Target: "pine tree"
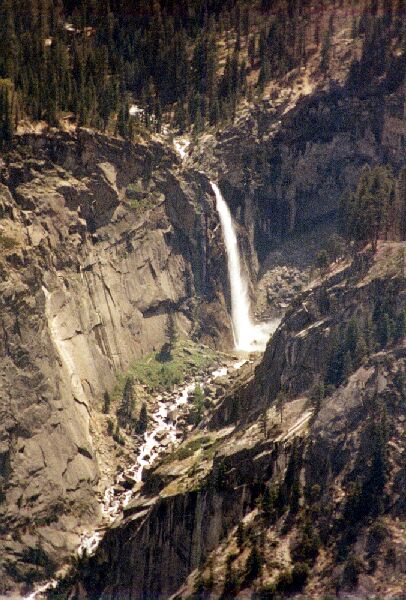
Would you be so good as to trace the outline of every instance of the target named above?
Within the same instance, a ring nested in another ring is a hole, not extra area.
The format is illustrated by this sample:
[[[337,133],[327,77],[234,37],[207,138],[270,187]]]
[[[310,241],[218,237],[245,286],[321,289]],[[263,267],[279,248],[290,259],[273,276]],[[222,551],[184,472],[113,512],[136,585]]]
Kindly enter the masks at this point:
[[[375,349],[376,344],[375,339],[375,333],[374,326],[370,318],[371,317],[367,317],[364,328],[364,335],[367,352],[368,353],[372,353]]]
[[[58,86],[56,80],[56,76],[54,71],[51,67],[51,71],[49,75],[49,85],[47,90],[46,97],[44,102],[45,114],[45,118],[50,125],[54,126],[58,126]]]
[[[179,101],[176,107],[175,112],[175,124],[178,128],[179,129],[179,133],[184,133],[187,124],[186,119],[186,113],[184,105],[182,101]]]
[[[110,412],[111,402],[110,393],[109,395],[108,391],[105,391],[103,399],[103,413],[105,414],[109,414]]]
[[[195,136],[197,136],[202,132],[203,128],[203,120],[202,118],[200,105],[199,104],[196,110],[194,122],[194,127],[193,131]]]
[[[261,572],[262,568],[263,559],[256,543],[254,543],[251,549],[251,551],[247,559],[246,568],[246,580],[251,581],[255,580],[259,576]]]
[[[320,22],[321,21],[317,20],[315,25],[314,34],[314,43],[318,49],[319,45],[320,47]]]
[[[358,324],[356,318],[352,317],[349,322],[347,327],[345,339],[345,347],[350,353],[353,360],[356,353],[356,349],[359,336]]]
[[[394,325],[388,313],[384,313],[383,318],[378,325],[378,340],[382,348],[384,348],[392,342],[394,330]]]
[[[209,121],[210,125],[216,125],[220,120],[220,106],[218,97],[216,96],[213,100],[210,106],[209,115]]]
[[[134,385],[134,380],[132,376],[128,376],[126,380],[124,389],[123,394],[122,402],[123,412],[126,418],[131,418],[135,408]]]
[[[246,536],[244,524],[241,522],[239,522],[237,529],[236,535],[238,547],[240,548],[240,551],[243,547],[245,542],[245,538]]]
[[[271,77],[271,66],[269,58],[266,54],[262,62],[260,71],[258,79],[258,87],[261,93],[264,91],[266,85],[269,81]]]
[[[321,407],[323,399],[324,399],[325,395],[325,386],[323,382],[319,382],[314,385],[310,395],[310,399],[314,407],[316,415],[318,413]]]
[[[299,508],[300,499],[301,493],[300,483],[298,479],[296,478],[292,486],[289,504],[290,508],[291,514],[295,514],[298,512]]]
[[[232,565],[232,555],[228,555],[226,561],[226,569],[224,581],[224,585],[222,597],[225,598],[231,598],[235,597],[238,586],[238,578],[236,573]]]
[[[12,82],[18,69],[18,40],[15,28],[16,17],[13,0],[4,0],[0,6],[0,76],[4,78],[9,78]]]
[[[138,434],[143,434],[147,430],[148,424],[148,415],[147,408],[145,403],[143,403],[141,408],[140,413],[136,427],[136,430]]]
[[[344,380],[348,379],[348,378],[351,374],[353,371],[353,365],[351,353],[352,352],[348,351],[344,353],[343,359],[342,376]]]
[[[358,366],[361,364],[368,351],[367,345],[363,332],[360,332],[356,341],[356,344],[354,356],[354,363]]]
[[[326,73],[329,67],[330,59],[331,37],[330,33],[327,31],[324,35],[321,53],[320,70],[324,73]]]
[[[129,137],[129,108],[127,102],[123,102],[121,105],[117,121],[117,133],[122,137],[126,139]]]
[[[276,408],[280,415],[281,424],[283,420],[283,413],[285,402],[286,404],[287,396],[286,391],[282,388],[281,388],[277,395],[276,400]]]
[[[406,310],[402,310],[398,316],[397,317],[396,322],[395,333],[395,337],[397,341],[400,341],[404,340],[406,333]]]
[[[317,268],[319,269],[321,273],[325,272],[328,268],[328,263],[329,263],[328,259],[328,255],[326,250],[322,250],[318,252],[316,259]]]
[[[253,69],[255,64],[256,56],[256,40],[255,35],[252,35],[249,40],[248,47],[248,56],[250,63],[251,69]]]
[[[155,129],[157,133],[161,133],[162,121],[163,116],[162,113],[162,109],[159,97],[158,97],[156,102],[155,121]]]
[[[327,368],[326,379],[326,383],[337,386],[342,380],[343,364],[343,350],[340,338],[336,331],[334,331],[332,336],[331,343],[331,350],[328,364]]]
[[[196,384],[194,389],[193,396],[193,405],[195,413],[194,422],[196,426],[201,420],[203,415],[204,409],[204,404],[205,398],[204,393],[202,387],[198,384]]]
[[[14,132],[13,129],[13,121],[11,112],[10,93],[7,85],[0,85],[0,127],[1,125],[0,135],[1,145],[4,147],[9,147],[12,141]]]
[[[377,166],[372,169],[367,166],[362,170],[355,194],[348,196],[341,208],[341,220],[344,234],[361,246],[371,243],[373,251],[376,252],[379,235],[386,231],[389,206],[393,202],[394,188],[394,180],[391,171],[385,167]]]
[[[178,336],[177,331],[174,314],[170,312],[167,316],[166,327],[166,335],[171,351],[174,349],[177,341]]]

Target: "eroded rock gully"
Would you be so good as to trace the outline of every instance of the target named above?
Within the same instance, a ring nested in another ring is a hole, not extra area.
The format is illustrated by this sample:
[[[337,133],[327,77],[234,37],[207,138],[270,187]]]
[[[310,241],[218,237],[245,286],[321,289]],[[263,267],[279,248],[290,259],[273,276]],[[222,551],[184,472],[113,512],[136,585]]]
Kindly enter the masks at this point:
[[[304,596],[317,597],[347,584],[344,559],[337,560],[337,554],[352,545],[365,566],[370,559],[371,528],[379,510],[387,537],[373,568],[362,570],[357,598],[366,598],[378,590],[384,598],[400,597],[404,580],[405,548],[399,537],[398,519],[404,518],[404,505],[400,491],[404,477],[405,404],[404,395],[405,352],[402,341],[395,341],[380,351],[367,353],[338,386],[330,389],[320,407],[312,398],[312,390],[327,374],[334,352],[333,337],[344,333],[355,318],[360,327],[377,317],[377,307],[385,306],[395,320],[406,308],[406,285],[403,243],[389,243],[381,245],[377,257],[363,255],[351,265],[341,264],[325,282],[303,295],[285,318],[255,370],[249,364],[242,368],[239,376],[218,399],[201,427],[192,434],[175,453],[165,458],[147,475],[141,495],[124,513],[124,518],[108,531],[95,557],[67,585],[74,598],[185,598],[193,594],[198,582],[216,572],[208,592],[212,598],[223,597],[228,556],[240,581],[244,582],[246,552],[236,544],[237,524],[243,520],[250,528],[252,539],[264,539],[262,549],[264,560],[261,581],[275,581],[278,572],[292,566],[293,548],[301,544],[303,517],[309,510],[323,547],[323,559],[312,568]],[[383,418],[385,422],[388,468],[385,491],[373,484],[375,446],[370,442],[376,435]],[[264,515],[259,508],[266,485],[285,491],[287,505],[264,527]],[[358,477],[365,499],[355,539],[348,498]],[[391,547],[397,557],[389,578],[384,553]],[[285,385],[286,395],[283,413],[275,400],[280,387]],[[257,584],[244,584],[249,598],[259,589]],[[294,480],[299,487],[299,505],[294,504]],[[381,494],[383,504],[379,509],[374,494]]]
[[[76,525],[97,520],[99,511],[94,492],[100,477],[97,454],[92,435],[94,414],[102,409],[102,393],[112,387],[117,373],[125,371],[134,359],[161,346],[165,338],[166,312],[175,310],[177,325],[183,333],[191,333],[199,312],[203,341],[231,341],[224,296],[226,291],[224,258],[220,250],[219,234],[206,178],[192,170],[182,170],[174,152],[159,142],[145,141],[134,145],[79,129],[75,134],[59,133],[21,136],[12,152],[4,155],[0,165],[0,283],[1,301],[0,326],[0,556],[6,590],[8,577],[28,581],[32,569],[20,559],[29,552],[35,552],[39,543],[55,560],[77,544]]]

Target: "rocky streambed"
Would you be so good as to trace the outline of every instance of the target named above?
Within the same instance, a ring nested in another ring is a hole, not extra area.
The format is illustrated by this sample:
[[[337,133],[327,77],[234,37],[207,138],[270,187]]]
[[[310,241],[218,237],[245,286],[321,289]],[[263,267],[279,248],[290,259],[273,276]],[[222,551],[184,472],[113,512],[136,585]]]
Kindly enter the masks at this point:
[[[92,530],[86,530],[82,533],[80,544],[77,549],[77,557],[91,556],[95,553],[107,529],[123,516],[124,511],[128,504],[140,496],[143,485],[143,477],[146,470],[152,467],[159,457],[172,452],[183,440],[188,432],[195,427],[193,416],[193,398],[196,387],[200,385],[206,396],[216,396],[218,390],[224,389],[228,383],[228,377],[241,368],[249,359],[232,360],[230,359],[217,366],[216,370],[208,371],[189,379],[172,391],[156,395],[154,399],[156,408],[150,419],[150,426],[143,437],[143,441],[138,450],[136,462],[124,468],[118,474],[114,483],[106,489],[100,503],[102,516],[99,526]],[[34,600],[46,597],[47,591],[56,587],[58,583],[57,578],[37,586],[35,591],[26,596],[26,600]],[[66,567],[57,574],[63,578],[67,571]]]

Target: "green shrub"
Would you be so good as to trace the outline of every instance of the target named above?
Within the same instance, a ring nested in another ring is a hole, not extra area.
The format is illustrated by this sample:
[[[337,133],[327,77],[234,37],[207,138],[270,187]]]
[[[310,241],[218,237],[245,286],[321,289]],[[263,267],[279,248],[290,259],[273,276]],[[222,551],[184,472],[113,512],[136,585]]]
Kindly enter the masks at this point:
[[[277,578],[276,583],[276,590],[284,593],[288,593],[291,591],[292,587],[292,574],[291,570],[285,570],[281,572],[280,572]]]
[[[164,458],[164,462],[170,462],[173,460],[177,460],[181,461],[186,459],[192,456],[196,452],[203,446],[207,444],[212,444],[212,439],[208,436],[203,436],[191,440],[178,448],[176,451],[165,459]]]
[[[118,424],[117,422],[116,427],[113,436],[114,441],[119,444],[122,445],[125,443],[124,438],[120,431],[120,429]]]
[[[206,369],[215,363],[218,356],[215,352],[207,348],[202,348],[201,346],[190,341],[181,340],[177,340],[174,344],[171,350],[171,354],[168,360],[162,361],[159,353],[153,353],[141,358],[134,363],[127,374],[120,377],[119,382],[114,395],[119,401],[122,397],[125,383],[129,376],[133,377],[134,381],[146,386],[149,393],[172,390],[174,386],[182,383],[187,377],[195,375]]]

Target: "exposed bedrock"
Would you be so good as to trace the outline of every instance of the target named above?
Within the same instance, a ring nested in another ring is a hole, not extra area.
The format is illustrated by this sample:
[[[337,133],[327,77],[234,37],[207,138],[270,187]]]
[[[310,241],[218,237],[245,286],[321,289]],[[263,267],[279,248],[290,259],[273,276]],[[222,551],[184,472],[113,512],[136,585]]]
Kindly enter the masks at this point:
[[[131,144],[81,130],[76,133],[21,136],[11,154],[4,155],[0,166],[0,308],[0,515],[2,565],[12,577],[27,579],[22,562],[16,575],[12,561],[21,557],[27,547],[37,547],[39,531],[45,550],[56,553],[76,544],[75,536],[61,533],[74,530],[77,522],[93,521],[98,511],[94,490],[99,478],[97,450],[92,441],[93,415],[101,409],[103,392],[112,388],[117,374],[126,370],[134,359],[161,346],[165,339],[166,314],[175,311],[178,331],[199,335],[202,340],[226,346],[232,344],[225,299],[228,292],[219,230],[208,181],[194,170],[182,171],[174,152],[156,141]]]

